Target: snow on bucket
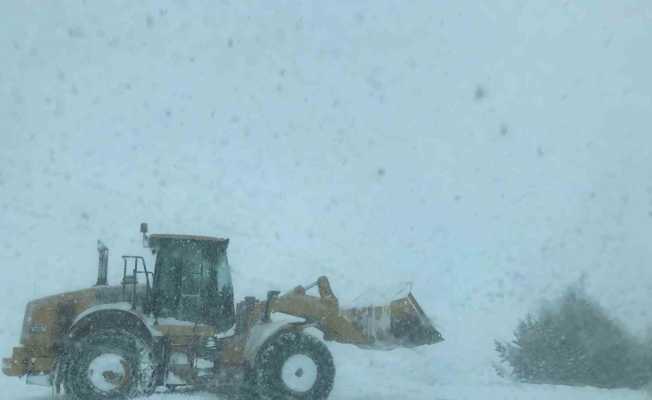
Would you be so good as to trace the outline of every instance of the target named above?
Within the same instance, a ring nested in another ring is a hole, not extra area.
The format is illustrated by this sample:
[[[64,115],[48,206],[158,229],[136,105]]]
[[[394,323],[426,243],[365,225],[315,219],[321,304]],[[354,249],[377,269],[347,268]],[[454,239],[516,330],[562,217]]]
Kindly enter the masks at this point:
[[[407,284],[397,291],[387,291],[383,293],[373,292],[367,293],[354,301],[357,306],[343,310],[342,314],[369,338],[369,344],[360,347],[388,350],[399,347],[413,347],[441,342],[443,338],[423,311],[411,292],[411,285]],[[388,293],[394,300],[384,298]],[[381,303],[385,305],[371,305]]]

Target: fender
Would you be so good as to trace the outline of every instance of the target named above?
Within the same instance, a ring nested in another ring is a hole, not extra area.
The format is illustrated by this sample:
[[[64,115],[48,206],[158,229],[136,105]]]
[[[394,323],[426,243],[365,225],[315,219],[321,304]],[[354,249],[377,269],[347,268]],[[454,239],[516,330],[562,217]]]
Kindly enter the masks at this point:
[[[122,302],[124,303],[116,303],[104,304],[91,307],[85,310],[75,318],[67,335],[68,339],[74,339],[89,333],[93,330],[118,326],[123,327],[128,330],[137,334],[150,342],[156,336],[161,336],[161,334],[144,322],[144,317],[131,309],[131,304]]]
[[[281,332],[289,330],[300,331],[312,325],[306,322],[286,321],[273,321],[268,323],[260,322],[252,327],[245,346],[244,357],[249,365],[254,365],[256,357],[260,348],[272,338]]]

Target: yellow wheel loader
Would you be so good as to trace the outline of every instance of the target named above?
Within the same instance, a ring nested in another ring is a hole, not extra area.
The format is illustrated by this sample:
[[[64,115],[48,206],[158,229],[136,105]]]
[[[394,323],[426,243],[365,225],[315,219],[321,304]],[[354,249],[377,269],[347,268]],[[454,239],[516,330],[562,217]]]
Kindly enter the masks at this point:
[[[147,224],[141,224],[144,246],[152,250],[155,258],[154,269],[149,270],[142,256],[122,256],[123,277],[120,285],[109,286],[107,282],[108,248],[98,241],[99,267],[97,284],[92,288],[50,296],[28,302],[19,346],[13,348],[12,357],[3,359],[3,372],[10,376],[25,376],[28,383],[53,386],[57,393],[64,391],[75,400],[123,399],[151,393],[158,388],[173,390],[182,388],[244,393],[263,399],[322,400],[328,397],[334,383],[335,365],[325,341],[334,341],[371,349],[387,349],[433,344],[443,340],[411,293],[384,305],[341,309],[326,277],[322,277],[312,284],[294,288],[283,294],[272,290],[263,301],[249,296],[235,306],[229,266],[226,253],[229,239],[185,235],[147,234]],[[319,295],[307,294],[314,287]]]

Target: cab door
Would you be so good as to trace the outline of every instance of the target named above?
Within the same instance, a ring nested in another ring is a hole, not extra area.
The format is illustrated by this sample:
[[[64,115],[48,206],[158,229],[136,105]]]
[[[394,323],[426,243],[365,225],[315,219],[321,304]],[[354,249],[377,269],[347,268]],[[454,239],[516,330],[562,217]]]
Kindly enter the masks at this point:
[[[176,239],[166,239],[159,242],[156,251],[156,257],[154,287],[155,302],[154,309],[157,316],[195,323],[203,323],[202,313],[204,313],[203,298],[207,286],[210,280],[210,262],[203,254],[202,247],[192,240]]]
[[[210,273],[210,267],[204,258],[193,256],[191,251],[190,258],[184,264],[182,269],[180,289],[180,296],[178,310],[178,319],[199,323],[205,323],[205,315],[206,311],[204,305],[205,301],[203,300],[206,295],[206,290],[209,285]]]

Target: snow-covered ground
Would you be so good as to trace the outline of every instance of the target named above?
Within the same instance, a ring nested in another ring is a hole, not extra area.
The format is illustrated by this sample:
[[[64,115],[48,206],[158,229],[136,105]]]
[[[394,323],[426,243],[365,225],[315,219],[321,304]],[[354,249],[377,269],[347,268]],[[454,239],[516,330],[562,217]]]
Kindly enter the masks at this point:
[[[652,196],[652,74],[652,7],[648,1],[590,2],[453,1],[266,2],[261,1],[224,1],[4,2],[0,16],[0,296],[0,352],[6,357],[17,342],[25,303],[30,299],[94,284],[96,269],[95,239],[102,238],[111,249],[109,281],[119,280],[119,254],[142,253],[137,224],[147,220],[152,231],[228,236],[237,298],[295,286],[327,274],[343,303],[370,289],[412,280],[417,298],[447,339],[434,347],[378,353],[334,344],[338,374],[332,399],[642,399],[644,392],[515,384],[495,376],[493,339],[507,340],[520,317],[583,276],[587,290],[635,333],[643,336],[650,325]],[[1,376],[0,399],[47,399],[48,390]],[[184,395],[155,395],[160,399],[179,400]],[[192,400],[214,397],[193,393]]]
[[[467,374],[460,374],[459,370],[447,371],[444,365],[437,365],[442,360],[431,357],[433,352],[427,352],[400,360],[397,355],[381,355],[356,354],[352,358],[351,349],[341,350],[338,362],[338,373],[335,387],[330,398],[334,400],[392,400],[397,399],[422,400],[476,400],[480,399],[513,400],[646,400],[650,398],[646,393],[627,390],[607,390],[545,385],[531,385],[506,382],[493,378],[477,379]],[[24,382],[13,379],[0,378],[5,399],[36,400],[65,399],[65,396],[53,397],[47,388],[24,385]],[[212,393],[199,393],[157,393],[146,398],[152,400],[227,400]]]

